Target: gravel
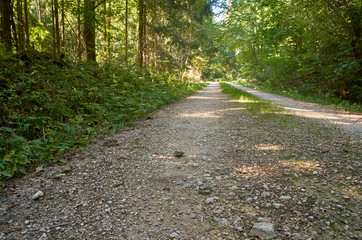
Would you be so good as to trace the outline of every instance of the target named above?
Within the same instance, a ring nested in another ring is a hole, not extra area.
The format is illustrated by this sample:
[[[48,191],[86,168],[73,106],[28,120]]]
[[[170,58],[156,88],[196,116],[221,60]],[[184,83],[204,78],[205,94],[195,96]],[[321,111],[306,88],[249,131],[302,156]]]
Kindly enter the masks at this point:
[[[345,132],[296,116],[274,116],[250,113],[243,109],[243,104],[235,101],[222,94],[217,83],[212,83],[206,88],[186,99],[167,106],[147,120],[138,122],[117,134],[97,141],[81,150],[67,155],[67,165],[56,165],[38,170],[31,174],[8,181],[0,196],[0,239],[189,239],[256,239],[252,229],[259,220],[271,224],[277,239],[361,239],[361,180],[360,141],[349,137]],[[32,196],[39,191],[44,192],[42,197],[34,201]],[[185,154],[177,158],[173,153],[177,151]]]
[[[231,83],[227,83],[235,87],[243,90],[265,100],[270,101],[281,106],[282,106],[292,114],[299,116],[306,117],[311,119],[320,120],[330,123],[336,126],[360,137],[362,136],[362,115],[357,113],[352,113],[338,109],[328,106],[324,106],[319,104],[295,100],[290,98],[265,92],[251,88]]]

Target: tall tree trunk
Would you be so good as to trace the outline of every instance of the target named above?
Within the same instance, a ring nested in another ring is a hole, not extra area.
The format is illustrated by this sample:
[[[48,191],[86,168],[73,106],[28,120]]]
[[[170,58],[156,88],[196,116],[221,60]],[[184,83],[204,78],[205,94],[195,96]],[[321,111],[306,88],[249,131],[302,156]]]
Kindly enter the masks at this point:
[[[139,19],[138,32],[139,30],[138,37],[138,59],[139,67],[142,68],[144,64],[144,0],[138,0],[138,15]]]
[[[87,61],[96,61],[96,51],[95,46],[96,48],[95,39],[95,0],[84,0],[84,35],[85,49]]]
[[[24,0],[24,17],[25,23],[24,21],[25,25],[24,24],[25,28],[25,34],[26,44],[26,48],[30,48],[30,41],[29,24],[29,16],[28,12],[29,14],[28,5],[28,0]]]
[[[17,30],[14,18],[14,13],[13,11],[14,7],[14,3],[10,1],[11,2],[10,11],[10,18],[12,33],[13,33],[12,35],[14,39],[16,51],[19,51],[19,48],[17,36]]]
[[[62,53],[65,53],[65,11],[64,0],[61,0],[61,17],[62,33],[62,40],[61,49]]]
[[[104,0],[104,17],[103,21],[104,29],[103,35],[104,39],[104,43],[103,47],[104,55],[106,59],[106,61],[108,60],[107,47],[107,25],[108,27],[107,20],[107,2],[108,1]]]
[[[77,56],[78,60],[81,60],[82,51],[83,47],[82,49],[81,32],[81,23],[80,6],[81,8],[80,0],[77,0],[77,7],[78,11],[77,20],[78,39],[77,40]]]
[[[112,19],[111,20],[112,14],[112,12],[110,11],[112,8],[111,4],[112,2],[113,1],[109,1],[108,6],[109,11],[108,12],[108,29],[111,29]],[[109,60],[111,57],[111,37],[110,33],[108,33],[107,44],[107,54]]]
[[[18,41],[19,51],[24,50],[24,28],[23,15],[23,11],[22,0],[17,0],[17,18],[18,36]]]
[[[12,49],[12,43],[11,24],[11,16],[12,12],[11,5],[11,0],[0,0],[1,21],[0,30],[0,37],[7,51],[10,52]]]
[[[51,3],[52,22],[53,38],[53,55],[55,59],[56,57],[56,50],[57,48],[56,43],[57,45],[56,40],[56,36],[55,17],[54,0],[52,0]]]
[[[41,0],[38,0],[36,3],[36,7],[37,17],[39,22],[42,23],[42,11],[41,4]]]
[[[58,0],[54,0],[54,10],[55,24],[55,28],[56,46],[56,56],[57,58],[60,54],[60,35],[59,18],[59,9]]]
[[[126,66],[128,66],[128,0],[126,0],[126,1],[125,5],[126,3],[125,22],[125,58]]]

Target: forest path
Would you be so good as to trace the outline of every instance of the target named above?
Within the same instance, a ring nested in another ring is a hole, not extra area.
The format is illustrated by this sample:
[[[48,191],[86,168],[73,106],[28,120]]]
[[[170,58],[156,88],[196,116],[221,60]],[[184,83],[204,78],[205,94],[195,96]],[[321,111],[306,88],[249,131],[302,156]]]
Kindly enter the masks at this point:
[[[242,103],[233,101],[222,93],[217,82],[212,84],[188,98],[167,106],[150,118],[101,141],[90,145],[76,155],[70,156],[65,166],[56,166],[45,168],[25,177],[8,181],[0,197],[0,239],[199,239],[254,239],[253,235],[263,235],[256,230],[250,233],[254,223],[274,224],[275,230],[270,230],[268,237],[277,234],[277,239],[361,239],[361,168],[359,142],[348,139],[343,133],[325,126],[311,124],[309,119],[296,116],[275,114],[269,115],[251,113],[245,110]],[[39,190],[45,195],[36,200],[30,198]],[[186,153],[180,158],[174,157],[175,150]]]
[[[351,113],[335,108],[314,103],[307,102],[295,100],[290,98],[274,94],[268,93],[262,91],[247,87],[232,83],[227,83],[233,86],[256,96],[260,98],[274,103],[284,107],[286,109],[291,113],[300,116],[314,119],[326,121],[335,125],[352,133],[358,134],[360,138],[362,136],[362,115],[355,113]]]

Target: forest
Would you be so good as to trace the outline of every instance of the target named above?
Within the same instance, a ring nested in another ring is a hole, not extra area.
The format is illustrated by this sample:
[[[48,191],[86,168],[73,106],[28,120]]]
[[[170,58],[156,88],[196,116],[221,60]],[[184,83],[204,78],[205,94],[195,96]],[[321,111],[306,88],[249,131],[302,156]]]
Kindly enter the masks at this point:
[[[36,166],[65,161],[61,154],[70,149],[83,146],[99,135],[113,132],[135,120],[144,117],[163,105],[184,97],[206,86],[207,81],[234,81],[258,88],[294,95],[323,99],[340,106],[354,106],[358,111],[362,98],[362,39],[362,2],[358,0],[126,0],[0,0],[0,173],[0,180],[33,170]]]

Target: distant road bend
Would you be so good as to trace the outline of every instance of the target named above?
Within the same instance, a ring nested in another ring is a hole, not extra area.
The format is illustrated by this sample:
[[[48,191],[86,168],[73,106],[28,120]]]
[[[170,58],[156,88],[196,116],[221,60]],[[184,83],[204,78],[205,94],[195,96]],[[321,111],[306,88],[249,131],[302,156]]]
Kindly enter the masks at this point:
[[[269,93],[232,83],[226,82],[232,86],[240,89],[256,96],[262,99],[270,101],[278,105],[283,106],[287,110],[293,114],[296,115],[309,118],[326,121],[353,134],[357,134],[360,138],[362,135],[362,114],[352,113],[341,110],[335,108],[314,103],[306,102],[295,100],[290,98]]]

